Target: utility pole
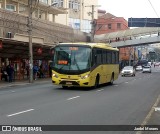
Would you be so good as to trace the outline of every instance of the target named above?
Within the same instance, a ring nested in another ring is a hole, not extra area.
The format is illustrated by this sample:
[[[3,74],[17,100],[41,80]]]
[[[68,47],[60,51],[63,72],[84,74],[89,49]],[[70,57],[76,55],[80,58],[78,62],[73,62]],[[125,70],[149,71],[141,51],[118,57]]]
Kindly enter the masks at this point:
[[[100,7],[100,5],[92,5],[88,6],[84,6],[87,7],[91,7],[92,9],[92,11],[88,13],[91,14],[91,19],[92,17],[91,23],[92,27],[91,28],[91,42],[94,42],[94,38],[95,30],[96,22],[94,20],[94,14],[95,10],[94,12],[95,8],[96,7]]]
[[[33,83],[33,53],[32,38],[32,0],[28,0],[28,30],[29,44],[29,83]]]

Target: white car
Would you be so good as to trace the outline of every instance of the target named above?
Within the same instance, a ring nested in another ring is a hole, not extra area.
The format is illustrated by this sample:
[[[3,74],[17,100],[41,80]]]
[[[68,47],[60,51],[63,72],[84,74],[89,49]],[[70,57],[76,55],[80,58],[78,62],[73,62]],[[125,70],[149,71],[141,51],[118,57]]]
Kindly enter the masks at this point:
[[[142,69],[143,74],[145,72],[151,73],[151,66],[147,65],[148,66],[143,66],[143,71]]]
[[[134,70],[133,66],[126,66],[122,69],[121,74],[122,78],[124,76],[130,75],[128,76],[135,76],[135,68]]]
[[[142,71],[142,69],[143,69],[141,65],[137,66],[136,67],[136,71]]]

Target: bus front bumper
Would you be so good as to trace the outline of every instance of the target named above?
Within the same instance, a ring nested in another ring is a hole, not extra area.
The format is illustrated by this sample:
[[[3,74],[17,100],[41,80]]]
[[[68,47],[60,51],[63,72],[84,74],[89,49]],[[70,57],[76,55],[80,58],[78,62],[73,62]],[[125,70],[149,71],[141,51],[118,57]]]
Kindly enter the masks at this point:
[[[69,86],[82,87],[80,86],[85,87],[90,87],[91,86],[89,82],[89,79],[87,79],[81,80],[83,79],[79,80],[75,80],[65,79],[56,78],[52,78],[52,83],[56,85]]]

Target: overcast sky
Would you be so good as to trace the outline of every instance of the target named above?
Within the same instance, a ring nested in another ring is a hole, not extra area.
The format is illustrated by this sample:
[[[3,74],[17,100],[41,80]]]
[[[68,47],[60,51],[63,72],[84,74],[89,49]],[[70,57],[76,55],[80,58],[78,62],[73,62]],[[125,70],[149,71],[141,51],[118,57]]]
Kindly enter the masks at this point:
[[[98,8],[101,9],[106,10],[106,12],[108,12],[118,17],[123,17],[127,20],[132,17],[133,18],[159,18],[160,16],[160,0],[97,0],[99,1],[98,4],[102,6]],[[152,7],[153,6],[155,10],[155,11],[154,11]],[[151,3],[150,5],[150,1]],[[156,11],[156,13],[155,12]]]

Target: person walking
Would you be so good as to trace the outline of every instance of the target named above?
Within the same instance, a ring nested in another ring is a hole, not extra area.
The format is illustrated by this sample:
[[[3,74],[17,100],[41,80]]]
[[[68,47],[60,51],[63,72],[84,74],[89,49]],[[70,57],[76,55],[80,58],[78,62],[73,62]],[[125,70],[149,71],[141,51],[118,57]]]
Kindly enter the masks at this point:
[[[37,64],[36,63],[33,67],[33,72],[34,80],[36,80],[37,79],[37,75],[39,68]]]
[[[9,78],[9,82],[12,82],[13,80],[13,76],[14,70],[13,66],[11,66],[10,64],[8,65],[6,70]]]

